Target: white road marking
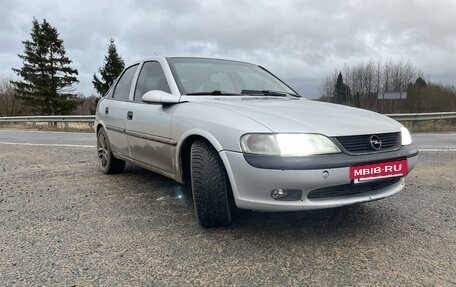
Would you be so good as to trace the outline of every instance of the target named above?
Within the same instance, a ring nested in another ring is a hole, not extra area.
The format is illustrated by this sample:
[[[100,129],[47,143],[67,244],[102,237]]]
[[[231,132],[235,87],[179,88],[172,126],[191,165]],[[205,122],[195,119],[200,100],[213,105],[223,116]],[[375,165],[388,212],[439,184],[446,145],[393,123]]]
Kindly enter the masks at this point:
[[[419,151],[428,152],[456,152],[456,148],[422,148],[424,149],[419,149]]]
[[[456,133],[448,132],[450,133],[434,133],[431,132],[427,133],[412,133],[412,137],[415,136],[422,136],[433,135],[431,136],[438,135],[445,135],[443,136],[452,135],[456,135]]]
[[[38,146],[57,147],[73,147],[90,148],[94,148],[97,146],[93,145],[84,145],[66,144],[51,144],[33,143],[26,143],[8,142],[0,142],[0,144],[11,145],[31,146]]]

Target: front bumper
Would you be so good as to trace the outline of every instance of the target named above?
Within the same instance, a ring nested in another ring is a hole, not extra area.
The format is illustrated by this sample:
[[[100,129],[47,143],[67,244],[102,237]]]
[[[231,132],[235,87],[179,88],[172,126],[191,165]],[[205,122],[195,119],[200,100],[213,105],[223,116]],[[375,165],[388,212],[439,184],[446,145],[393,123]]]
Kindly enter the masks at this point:
[[[416,166],[418,151],[408,146],[402,148],[398,151],[367,155],[353,156],[344,154],[320,156],[309,158],[276,158],[255,156],[250,158],[243,153],[227,151],[221,151],[220,155],[225,164],[230,181],[236,205],[240,208],[262,211],[292,211],[318,209],[335,207],[380,199],[393,195],[401,191],[404,186],[404,177],[392,184],[372,191],[366,191],[358,194],[320,198],[308,198],[308,194],[314,190],[329,187],[351,184],[353,180],[349,179],[349,166],[392,160],[402,158],[407,158],[409,172]],[[299,189],[303,190],[302,199],[295,201],[284,201],[274,200],[271,196],[271,191],[276,188]]]

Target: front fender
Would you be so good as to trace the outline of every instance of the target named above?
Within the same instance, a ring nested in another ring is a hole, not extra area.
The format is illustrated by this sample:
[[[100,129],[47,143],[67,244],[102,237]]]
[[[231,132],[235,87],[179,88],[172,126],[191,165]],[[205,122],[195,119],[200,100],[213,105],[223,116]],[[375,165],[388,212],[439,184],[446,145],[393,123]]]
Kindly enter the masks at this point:
[[[182,161],[181,163],[182,148],[188,138],[195,135],[204,138],[211,143],[218,152],[225,150],[236,151],[240,152],[240,137],[247,132],[269,132],[271,131],[259,123],[247,117],[226,109],[211,106],[204,103],[187,102],[177,105],[173,113],[171,132],[171,138],[177,141],[174,157],[175,169],[178,178],[182,178]]]

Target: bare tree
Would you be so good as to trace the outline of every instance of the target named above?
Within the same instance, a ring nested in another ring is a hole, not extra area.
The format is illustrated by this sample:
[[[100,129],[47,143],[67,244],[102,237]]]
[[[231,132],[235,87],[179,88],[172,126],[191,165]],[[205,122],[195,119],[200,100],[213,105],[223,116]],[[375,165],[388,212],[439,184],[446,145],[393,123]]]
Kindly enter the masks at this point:
[[[328,102],[334,102],[334,90],[338,75],[339,71],[335,70],[334,71],[331,75],[325,77],[322,81],[321,87],[320,89],[321,95],[321,99]]]
[[[397,101],[385,100],[378,100],[378,95],[389,92],[402,92],[407,91],[408,85],[421,75],[417,68],[409,61],[400,60],[395,62],[391,59],[384,61],[380,59],[376,61],[372,59],[368,61],[354,65],[349,65],[345,64],[341,71],[344,77],[344,81],[350,89],[353,100],[351,104],[355,106],[373,110],[395,112],[398,108]],[[326,100],[330,96],[329,92],[336,85],[337,79],[337,72],[324,78],[321,89],[322,97]]]
[[[4,117],[7,116],[13,116],[17,115],[20,111],[20,104],[19,100],[16,96],[16,93],[13,85],[10,81],[10,79],[4,78],[0,78],[0,116]]]
[[[93,94],[90,96],[85,96],[84,94],[80,93],[79,92],[78,96],[82,104],[77,107],[73,112],[74,114],[83,115],[91,115],[95,114],[96,107],[98,100],[98,99],[97,95]]]

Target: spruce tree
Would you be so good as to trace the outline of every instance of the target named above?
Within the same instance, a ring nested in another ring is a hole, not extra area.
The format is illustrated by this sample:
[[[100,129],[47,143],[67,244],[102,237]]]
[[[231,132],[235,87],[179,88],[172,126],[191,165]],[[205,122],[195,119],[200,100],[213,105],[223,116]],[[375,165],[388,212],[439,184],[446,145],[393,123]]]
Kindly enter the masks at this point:
[[[113,39],[110,39],[108,47],[107,55],[106,55],[102,66],[98,70],[101,77],[99,78],[96,73],[93,76],[93,80],[92,82],[96,91],[100,96],[104,96],[108,91],[110,87],[114,81],[123,70],[125,66],[124,61],[118,53]]]
[[[351,102],[351,95],[350,88],[343,81],[343,77],[341,72],[340,72],[337,79],[335,86],[334,92],[335,102],[341,104],[347,104]]]
[[[67,114],[73,110],[82,102],[74,92],[73,84],[78,83],[77,77],[78,71],[70,66],[72,62],[66,55],[62,39],[60,39],[57,30],[48,23],[45,18],[40,24],[34,17],[32,30],[30,34],[31,39],[23,41],[24,47],[24,53],[18,55],[23,61],[23,66],[19,69],[13,68],[13,71],[22,78],[17,81],[11,81],[14,85],[19,97],[25,105],[30,106],[33,112],[44,115],[54,115]]]

